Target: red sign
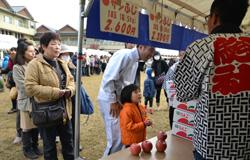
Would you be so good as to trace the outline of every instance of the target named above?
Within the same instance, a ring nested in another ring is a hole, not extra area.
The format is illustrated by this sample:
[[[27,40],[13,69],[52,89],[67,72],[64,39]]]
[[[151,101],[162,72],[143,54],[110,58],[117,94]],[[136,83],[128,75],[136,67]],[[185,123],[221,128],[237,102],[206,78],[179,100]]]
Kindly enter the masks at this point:
[[[123,0],[100,0],[101,2],[100,9],[101,27],[101,31],[106,32],[110,32],[124,35],[134,37],[138,37],[138,33],[139,13],[139,7],[129,1]]]
[[[236,94],[242,91],[250,91],[250,76],[248,75],[250,72],[250,37],[244,37],[236,38],[234,37],[224,38],[221,37],[216,39],[214,43],[214,47],[215,49],[214,54],[215,74],[212,80],[213,81],[212,92],[214,93],[219,92],[224,95],[232,94]]]

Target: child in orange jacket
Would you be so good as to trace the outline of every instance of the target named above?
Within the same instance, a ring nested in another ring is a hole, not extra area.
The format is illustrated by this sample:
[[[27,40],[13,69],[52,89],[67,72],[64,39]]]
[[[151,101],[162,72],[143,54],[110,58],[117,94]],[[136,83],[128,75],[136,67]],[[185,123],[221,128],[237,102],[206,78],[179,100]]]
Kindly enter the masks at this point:
[[[147,126],[151,126],[152,124],[151,120],[148,119],[146,115],[146,109],[141,104],[140,106],[141,94],[139,87],[133,84],[132,84],[123,88],[120,99],[122,104],[123,104],[123,107],[120,113],[120,123],[121,133],[122,143],[127,147],[134,143],[138,143],[144,141],[146,138],[146,128]]]

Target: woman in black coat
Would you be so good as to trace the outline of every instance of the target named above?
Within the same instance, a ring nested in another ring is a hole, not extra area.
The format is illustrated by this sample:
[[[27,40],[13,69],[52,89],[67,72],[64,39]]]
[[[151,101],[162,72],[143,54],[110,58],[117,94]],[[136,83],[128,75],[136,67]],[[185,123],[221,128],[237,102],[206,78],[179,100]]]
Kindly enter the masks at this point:
[[[155,81],[156,95],[156,100],[157,108],[159,108],[160,104],[160,98],[161,90],[164,78],[163,78],[166,73],[167,73],[167,72],[169,68],[167,64],[161,57],[160,53],[156,51],[156,53],[153,58],[152,68],[155,76],[154,77]],[[160,79],[159,81],[159,77],[161,79],[160,77],[163,77],[162,82]]]

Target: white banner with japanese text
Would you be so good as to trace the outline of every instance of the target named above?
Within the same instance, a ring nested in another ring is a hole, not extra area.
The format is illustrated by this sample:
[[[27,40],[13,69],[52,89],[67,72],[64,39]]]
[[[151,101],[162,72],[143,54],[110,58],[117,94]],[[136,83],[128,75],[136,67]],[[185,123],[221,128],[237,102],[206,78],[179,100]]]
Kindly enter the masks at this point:
[[[109,32],[138,38],[139,18],[139,12],[140,10],[138,6],[132,2],[127,0],[100,0],[100,21],[101,19],[100,27],[102,32]]]
[[[171,42],[172,24],[172,21],[167,15],[163,14],[159,11],[154,11],[152,10],[149,15],[149,40],[158,42],[163,43],[165,43],[170,44]]]

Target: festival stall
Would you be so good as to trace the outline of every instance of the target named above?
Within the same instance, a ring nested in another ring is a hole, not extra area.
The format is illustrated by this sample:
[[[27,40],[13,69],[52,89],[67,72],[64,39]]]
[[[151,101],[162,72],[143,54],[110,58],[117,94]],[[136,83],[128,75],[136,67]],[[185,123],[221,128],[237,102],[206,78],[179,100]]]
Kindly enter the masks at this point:
[[[86,36],[90,38],[102,39],[123,42],[128,42],[138,44],[142,44],[162,48],[177,50],[185,50],[187,46],[196,40],[207,36],[206,34],[207,27],[204,17],[210,14],[210,8],[212,0],[201,1],[199,0],[122,0],[90,0],[85,11],[85,0],[81,0],[80,11],[80,24],[78,54],[77,84],[76,99],[79,100],[79,93],[82,52],[82,40],[84,23],[83,18],[88,17],[87,24]],[[193,159],[192,152],[193,148],[191,142],[182,138],[172,135],[169,131],[167,142],[168,146],[166,151],[163,153],[156,153],[154,147],[150,154],[139,153],[142,159],[157,159],[186,160]],[[108,159],[141,159],[137,156],[131,156],[127,148],[106,158]],[[250,12],[249,10],[242,24],[244,31],[250,31]],[[182,110],[178,113],[176,112],[177,117],[174,121],[178,122],[178,116],[181,115],[187,118],[188,122],[187,126],[192,124],[192,113],[186,117]],[[75,153],[75,157],[79,157],[79,151],[76,149]],[[78,142],[79,138],[79,132],[75,138],[75,142]],[[79,117],[76,115],[77,125],[79,128]],[[154,143],[156,141],[156,137],[149,140]],[[75,148],[79,147],[79,143],[76,143]],[[79,106],[78,101],[76,106]]]
[[[88,15],[87,28],[86,36],[90,38],[102,39],[109,40],[154,46],[153,47],[177,50],[185,50],[187,46],[196,40],[207,36],[207,35],[187,27],[174,24],[174,19],[164,7],[147,7],[151,4],[145,4],[143,8],[140,4],[135,1],[125,0],[121,1],[103,0],[94,0]],[[192,152],[193,149],[191,139],[192,141],[193,127],[178,119],[188,118],[187,115],[191,118],[190,123],[193,121],[193,112],[188,111],[183,108],[176,109],[174,127],[173,131],[168,133],[167,146],[167,150],[164,152],[157,152],[155,146],[157,139],[156,137],[149,139],[149,140],[154,146],[150,154],[139,153],[139,157],[143,159],[164,159],[179,160],[183,159],[184,160],[193,159]],[[138,156],[132,156],[128,149],[126,149],[109,156],[107,159],[138,159]],[[182,106],[176,102],[175,102],[176,107]],[[161,52],[165,51],[162,49],[157,49]]]
[[[156,145],[157,141],[157,137],[153,137],[147,141],[151,142],[153,147],[151,151],[147,153],[145,151],[141,150],[138,155],[132,155],[132,154],[129,148],[125,149],[124,149],[109,156],[103,159],[104,160],[137,160],[141,159],[154,160],[193,160],[193,147],[192,142],[173,135],[172,136],[171,132],[167,132],[166,147],[166,151],[162,152],[157,151]],[[141,145],[143,144],[138,144]]]

